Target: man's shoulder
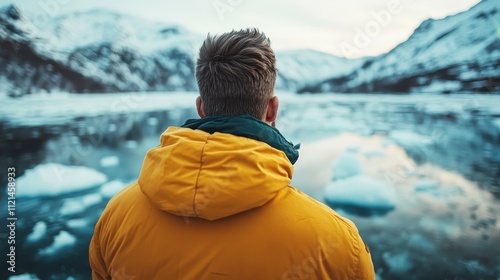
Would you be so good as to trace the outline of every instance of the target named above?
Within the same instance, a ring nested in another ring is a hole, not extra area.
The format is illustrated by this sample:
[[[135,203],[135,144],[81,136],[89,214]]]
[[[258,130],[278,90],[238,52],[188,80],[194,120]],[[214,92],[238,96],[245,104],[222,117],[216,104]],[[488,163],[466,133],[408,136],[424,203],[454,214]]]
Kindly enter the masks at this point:
[[[314,249],[314,253],[321,252],[327,259],[335,257],[335,266],[339,269],[336,273],[342,270],[344,274],[338,274],[338,279],[368,279],[371,277],[359,278],[358,276],[365,271],[373,271],[369,254],[355,224],[348,219],[342,216],[326,205],[318,201],[297,189],[290,187],[280,201],[277,201],[276,207],[281,208],[280,212],[288,212],[290,216],[287,225],[282,225],[287,228],[287,233],[293,240],[301,240],[300,244],[304,246],[303,250]],[[301,246],[295,243],[296,247]],[[346,275],[351,275],[348,277],[343,277]]]
[[[354,223],[348,219],[340,215],[332,209],[323,203],[313,198],[299,190],[293,187],[289,187],[287,190],[287,194],[282,198],[283,207],[289,208],[295,216],[302,219],[305,218],[311,223],[318,228],[331,229],[332,227],[348,231],[351,234],[357,234],[358,231]]]
[[[112,197],[108,202],[101,216],[100,220],[108,219],[110,214],[117,215],[113,213],[126,213],[125,208],[135,207],[133,206],[137,204],[137,200],[142,198],[137,192],[141,192],[136,180],[125,187]]]
[[[288,189],[288,197],[292,202],[300,205],[306,209],[313,211],[317,214],[325,218],[335,219],[335,220],[339,219],[346,222],[350,226],[354,225],[352,222],[345,218],[340,215],[331,208],[325,204],[312,197],[298,189],[294,187],[290,186]]]
[[[127,201],[133,199],[134,199],[136,191],[140,190],[137,181],[133,181],[135,182],[132,182],[126,186],[110,199],[108,203],[108,206],[116,204],[123,204],[120,202],[124,201]]]

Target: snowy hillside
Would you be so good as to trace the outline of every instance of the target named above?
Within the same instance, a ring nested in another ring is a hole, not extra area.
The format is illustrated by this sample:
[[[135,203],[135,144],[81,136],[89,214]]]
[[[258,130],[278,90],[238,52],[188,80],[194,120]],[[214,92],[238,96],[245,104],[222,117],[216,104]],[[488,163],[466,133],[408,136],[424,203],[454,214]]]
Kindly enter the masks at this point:
[[[44,35],[51,40],[54,54],[61,53],[63,58],[67,57],[69,66],[83,73],[90,70],[90,75],[101,77],[104,81],[117,85],[120,90],[164,90],[195,89],[195,84],[192,79],[194,71],[194,59],[197,47],[203,38],[178,26],[144,20],[103,10],[92,10],[87,12],[71,14],[56,18]]]
[[[105,10],[93,10],[68,14],[53,18],[43,26],[35,26],[17,7],[10,5],[0,9],[0,65],[0,95],[7,94],[13,96],[42,92],[79,92],[156,91],[196,91],[197,87],[194,75],[194,69],[197,51],[206,34],[195,34],[176,24],[152,21]],[[427,20],[420,25],[409,39],[385,55],[354,60],[342,58],[312,50],[277,51],[278,75],[276,89],[298,92],[456,92],[460,91],[479,92],[500,92],[500,0],[484,0],[468,11],[439,20]]]
[[[196,49],[204,38],[175,25],[149,21],[104,10],[95,10],[56,17],[48,24],[42,28],[33,25],[29,19],[24,18],[19,9],[12,5],[0,9],[0,63],[5,66],[0,69],[0,90],[11,95],[20,95],[33,92],[46,91],[97,92],[147,90],[196,90],[194,78],[194,61]]]
[[[424,21],[407,41],[399,45],[388,53],[371,59],[367,59],[361,67],[347,75],[339,76],[314,86],[303,88],[302,92],[338,91],[343,92],[446,92],[468,91],[481,92],[500,92],[500,0],[484,0],[469,10],[443,19]]]
[[[359,59],[353,60],[332,55],[313,50],[305,50],[277,51],[276,53],[278,68],[278,77],[276,87],[279,89],[285,89],[295,91],[303,87],[321,82],[335,76],[345,75],[362,65],[364,59]]]
[[[30,22],[24,19],[17,8],[13,6],[8,6],[0,9],[0,63],[2,66],[0,69],[0,92],[16,95],[39,91],[41,89],[49,90],[56,89],[71,91],[76,90],[83,91],[96,90],[112,90],[116,88],[112,85],[106,85],[89,76],[85,76],[70,68],[60,61],[56,61],[53,57],[45,55],[41,53],[47,43],[47,41],[39,37],[35,26],[31,25]]]
[[[0,9],[0,63],[6,66],[0,70],[0,92],[15,96],[44,91],[92,92],[197,90],[194,74],[194,67],[198,49],[205,35],[195,34],[177,25],[151,21],[100,9],[68,14],[54,18],[47,24],[41,27],[33,25],[31,19],[25,18],[18,8],[12,5]],[[279,74],[277,82],[277,89],[294,91],[305,86],[323,81],[333,76],[343,75],[361,65],[361,60],[350,60],[311,50],[277,52]]]

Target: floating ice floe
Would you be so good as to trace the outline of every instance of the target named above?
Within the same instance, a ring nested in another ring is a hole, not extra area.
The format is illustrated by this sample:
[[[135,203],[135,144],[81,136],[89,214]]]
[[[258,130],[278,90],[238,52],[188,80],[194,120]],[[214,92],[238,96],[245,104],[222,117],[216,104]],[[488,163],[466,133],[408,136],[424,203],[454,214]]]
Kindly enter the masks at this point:
[[[73,245],[76,244],[76,237],[65,231],[60,231],[58,235],[54,237],[54,241],[53,242],[50,246],[40,250],[39,253],[40,255],[44,256],[48,255],[52,255],[58,252],[62,249]]]
[[[342,155],[333,165],[333,179],[342,179],[358,175],[362,173],[362,167],[356,156],[352,153],[349,152]]]
[[[125,146],[130,149],[134,149],[138,147],[138,145],[137,141],[133,140],[129,140],[125,142]]]
[[[15,275],[9,277],[8,279],[11,280],[39,280],[39,278],[35,276],[37,275],[26,273],[23,274]]]
[[[107,181],[107,176],[95,170],[82,166],[69,166],[53,163],[49,163],[39,165],[32,169],[26,171],[24,175],[18,178],[17,183],[17,197],[54,196],[79,191],[99,186]]]
[[[150,126],[156,126],[160,123],[159,122],[158,118],[154,117],[149,117],[147,120],[147,124]]]
[[[325,189],[325,201],[335,209],[340,209],[360,215],[365,216],[371,216],[384,214],[392,210],[396,207],[396,199],[397,201],[395,190],[385,182],[363,175],[357,175],[348,178],[334,181],[327,185]]]
[[[88,225],[92,222],[87,219],[71,219],[73,220],[69,220],[66,222],[67,226],[73,229],[80,229],[88,227]]]
[[[117,166],[119,163],[120,162],[118,157],[116,156],[109,156],[101,158],[100,163],[101,166],[104,167],[110,167]]]
[[[104,184],[100,189],[100,192],[103,197],[108,198],[108,199],[112,197],[125,187],[125,185],[123,182],[116,180],[114,180]]]
[[[34,226],[32,231],[27,237],[27,241],[30,242],[35,242],[39,241],[42,237],[44,237],[47,231],[47,225],[46,223],[42,221],[38,221]]]
[[[95,194],[89,194],[82,197],[66,199],[62,207],[60,208],[59,213],[64,216],[69,215],[77,214],[83,212],[90,207],[99,203],[104,199],[99,193]]]
[[[499,131],[500,129],[500,119],[495,119],[492,121],[494,126],[496,126]]]
[[[413,266],[412,262],[411,264],[411,259],[408,252],[394,253],[393,253],[386,252],[382,254],[382,258],[387,265],[388,265],[389,269],[392,273],[401,274],[407,273]]]

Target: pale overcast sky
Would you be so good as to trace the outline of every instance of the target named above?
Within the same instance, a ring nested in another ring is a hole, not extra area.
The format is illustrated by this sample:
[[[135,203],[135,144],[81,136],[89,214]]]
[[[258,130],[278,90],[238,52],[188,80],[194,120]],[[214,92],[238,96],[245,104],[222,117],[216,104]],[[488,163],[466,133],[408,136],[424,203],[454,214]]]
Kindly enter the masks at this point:
[[[102,7],[149,19],[179,24],[193,31],[204,35],[209,32],[216,33],[248,27],[258,27],[270,37],[275,50],[308,48],[351,58],[376,55],[386,52],[407,39],[423,20],[430,18],[442,18],[468,9],[479,2],[479,0],[327,0],[276,0],[272,1],[268,0],[143,0],[139,1],[119,0],[20,0],[12,1],[0,0],[1,3],[15,2],[24,12],[33,16],[47,10],[52,14],[59,14]],[[364,41],[356,43],[356,39]]]

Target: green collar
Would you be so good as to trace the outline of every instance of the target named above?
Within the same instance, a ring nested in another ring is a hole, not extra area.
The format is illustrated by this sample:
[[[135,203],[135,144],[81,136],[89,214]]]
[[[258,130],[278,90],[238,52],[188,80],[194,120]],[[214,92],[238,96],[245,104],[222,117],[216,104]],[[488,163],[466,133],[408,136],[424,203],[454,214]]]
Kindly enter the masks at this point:
[[[287,141],[277,129],[251,116],[247,115],[225,116],[214,116],[197,119],[190,119],[181,127],[201,130],[211,134],[216,132],[225,133],[248,138],[264,142],[274,148],[284,152],[292,164],[296,162],[299,156],[298,149],[300,148],[300,144],[295,146],[291,142]]]

